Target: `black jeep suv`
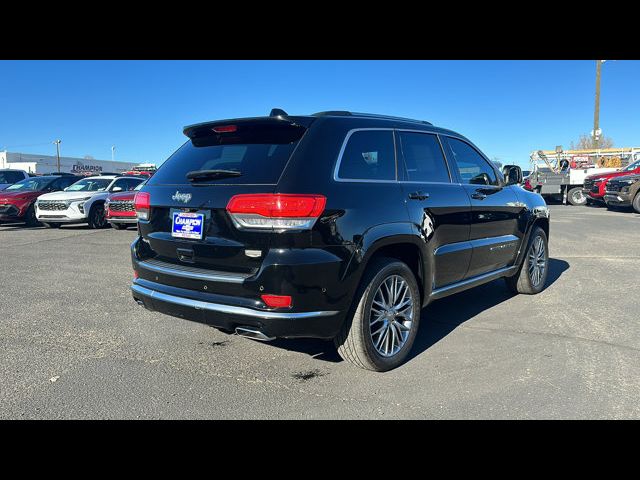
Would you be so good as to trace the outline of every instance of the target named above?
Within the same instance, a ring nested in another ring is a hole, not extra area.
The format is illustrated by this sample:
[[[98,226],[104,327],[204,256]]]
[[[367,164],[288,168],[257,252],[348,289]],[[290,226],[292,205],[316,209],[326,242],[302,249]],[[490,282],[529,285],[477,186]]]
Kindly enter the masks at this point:
[[[184,128],[188,140],[159,169],[135,197],[139,236],[132,244],[133,298],[148,309],[200,322],[258,340],[270,340],[276,337],[314,337],[334,340],[341,356],[362,368],[383,371],[399,366],[408,355],[418,330],[421,309],[431,301],[503,277],[514,292],[534,294],[543,290],[548,270],[549,212],[541,196],[518,187],[523,175],[517,166],[505,167],[504,176],[469,140],[458,134],[419,120],[339,111],[294,117],[274,108],[270,116],[206,122]]]

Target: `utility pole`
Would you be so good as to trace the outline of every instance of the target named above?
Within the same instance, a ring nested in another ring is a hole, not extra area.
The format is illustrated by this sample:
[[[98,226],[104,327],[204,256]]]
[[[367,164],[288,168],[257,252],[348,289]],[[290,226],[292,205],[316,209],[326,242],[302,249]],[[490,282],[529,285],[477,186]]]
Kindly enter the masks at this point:
[[[56,144],[57,154],[57,172],[60,172],[60,153],[59,146],[61,142],[61,140],[57,140],[52,143]]]
[[[112,145],[111,149],[112,153],[112,161],[114,161],[115,149],[115,145]]]
[[[592,134],[593,144],[593,148],[597,148],[599,139],[601,133],[599,130],[599,119],[600,97],[601,67],[605,60],[596,60],[596,82],[595,99],[594,122],[594,126]]]

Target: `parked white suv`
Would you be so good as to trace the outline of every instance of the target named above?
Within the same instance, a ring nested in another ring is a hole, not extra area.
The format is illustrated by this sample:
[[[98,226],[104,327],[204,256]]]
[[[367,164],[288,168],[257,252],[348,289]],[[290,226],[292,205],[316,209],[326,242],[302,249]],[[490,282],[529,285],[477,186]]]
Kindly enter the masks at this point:
[[[67,224],[88,223],[90,228],[103,228],[108,225],[105,218],[104,203],[110,193],[132,190],[147,178],[141,177],[126,177],[114,175],[102,175],[100,176],[91,176],[80,180],[68,187],[64,191],[49,193],[39,197],[35,204],[36,218],[48,228],[59,228],[63,223]]]

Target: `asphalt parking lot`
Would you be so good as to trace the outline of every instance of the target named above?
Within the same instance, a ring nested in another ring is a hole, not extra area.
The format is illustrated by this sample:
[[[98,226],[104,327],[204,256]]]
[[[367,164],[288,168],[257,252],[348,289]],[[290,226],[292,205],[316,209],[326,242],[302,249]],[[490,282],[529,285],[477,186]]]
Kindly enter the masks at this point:
[[[421,327],[411,360],[398,369],[384,374],[364,371],[340,360],[330,343],[313,340],[280,340],[267,344],[221,333],[212,328],[144,310],[132,300],[129,288],[132,273],[128,250],[136,231],[90,230],[83,226],[68,226],[58,230],[0,225],[0,285],[0,419],[162,419],[195,418],[225,419],[416,418],[546,418],[640,418],[640,215],[597,208],[553,205],[551,209],[550,272],[547,289],[536,297],[510,295],[502,280],[435,302],[423,310]]]

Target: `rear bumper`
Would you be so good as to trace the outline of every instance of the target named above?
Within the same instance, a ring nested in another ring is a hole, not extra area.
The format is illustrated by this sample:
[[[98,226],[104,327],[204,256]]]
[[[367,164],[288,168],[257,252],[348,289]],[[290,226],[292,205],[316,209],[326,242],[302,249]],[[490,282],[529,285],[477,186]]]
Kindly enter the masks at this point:
[[[248,327],[262,332],[265,336],[286,338],[305,337],[331,339],[337,335],[346,316],[352,297],[347,290],[347,286],[338,284],[341,261],[326,252],[318,262],[310,264],[292,262],[294,258],[299,262],[298,251],[294,250],[290,258],[292,263],[287,263],[287,255],[279,252],[273,266],[267,256],[259,272],[252,274],[237,274],[197,268],[186,264],[170,264],[152,259],[141,260],[135,247],[139,241],[139,236],[132,244],[132,265],[138,276],[131,287],[133,298],[147,309],[229,330],[239,327]],[[268,308],[259,296],[263,293],[293,296],[292,308]]]
[[[268,337],[292,338],[297,337],[334,338],[344,319],[340,312],[323,310],[300,312],[288,312],[249,308],[239,303],[233,304],[233,298],[227,298],[228,303],[220,303],[192,298],[193,292],[146,281],[135,280],[131,287],[133,298],[146,308],[150,310],[232,331],[239,327],[251,327],[263,333]]]

